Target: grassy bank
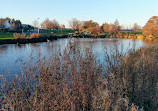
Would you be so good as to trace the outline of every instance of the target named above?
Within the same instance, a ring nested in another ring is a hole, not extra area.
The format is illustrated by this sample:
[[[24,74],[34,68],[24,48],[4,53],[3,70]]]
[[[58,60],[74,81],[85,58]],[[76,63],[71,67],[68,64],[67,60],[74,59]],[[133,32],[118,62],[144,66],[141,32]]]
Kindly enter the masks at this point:
[[[43,42],[47,42],[47,40],[54,40],[58,38],[68,38],[70,33],[71,33],[75,32],[71,30],[47,30],[43,31],[39,31],[41,32],[39,34],[35,33],[31,34],[32,33],[14,33],[8,32],[4,33],[0,33],[0,44],[21,44],[32,43]],[[38,36],[35,36],[36,35]]]
[[[0,32],[0,40],[9,39],[14,39],[13,33],[9,33],[8,31],[8,33],[4,33]]]
[[[4,78],[2,78],[3,84],[1,84],[0,89],[1,96],[0,103],[0,109],[7,109],[19,111],[22,110],[28,111],[37,110],[45,110],[54,111],[59,110],[82,111],[124,111],[136,111],[142,109],[146,111],[152,110],[150,111],[158,110],[158,98],[157,94],[158,89],[157,85],[158,81],[158,77],[157,75],[158,71],[157,66],[158,68],[158,47],[142,48],[136,51],[131,51],[125,57],[123,53],[119,53],[117,49],[116,50],[112,49],[111,54],[105,53],[104,64],[100,63],[96,58],[91,49],[84,50],[84,51],[76,47],[76,42],[72,43],[70,40],[69,46],[65,50],[63,55],[61,54],[60,49],[57,50],[51,55],[49,60],[44,59],[46,58],[41,59],[39,51],[39,59],[37,65],[32,65],[31,61],[32,57],[30,55],[30,61],[23,71],[20,76],[9,82]]]
[[[69,33],[73,33],[75,31],[69,30],[45,30],[47,31],[42,31],[40,32],[40,36],[55,36],[68,35]],[[14,39],[14,35],[13,34],[15,33],[11,32],[8,32],[4,33],[0,32],[0,40],[10,39]],[[30,33],[26,33],[26,36],[30,36]]]
[[[0,40],[0,45],[5,44],[23,44],[32,43],[47,42],[48,40],[53,41],[51,40],[56,40],[60,38],[68,38],[68,35],[57,36],[53,35],[47,36],[44,35],[37,38],[33,38],[35,37],[31,38],[29,37],[17,39],[8,39]]]

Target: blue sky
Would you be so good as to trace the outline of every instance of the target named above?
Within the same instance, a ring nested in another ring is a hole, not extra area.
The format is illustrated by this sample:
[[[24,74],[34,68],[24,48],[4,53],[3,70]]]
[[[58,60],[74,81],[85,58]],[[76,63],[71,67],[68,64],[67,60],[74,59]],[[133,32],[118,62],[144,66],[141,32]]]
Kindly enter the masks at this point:
[[[54,19],[55,18],[61,24],[65,24],[68,28],[69,24],[68,22],[73,18],[76,18],[80,20],[92,20],[98,22],[100,25],[105,22],[109,23],[113,23],[116,19],[118,19],[121,25],[127,26],[128,24],[129,28],[131,26],[135,23],[137,23],[143,27],[150,17],[158,15],[158,0],[106,0],[1,0],[0,3],[0,17],[9,17],[17,19],[21,19],[22,23],[28,24],[32,24],[32,21],[40,17],[39,22],[41,22],[46,18]]]

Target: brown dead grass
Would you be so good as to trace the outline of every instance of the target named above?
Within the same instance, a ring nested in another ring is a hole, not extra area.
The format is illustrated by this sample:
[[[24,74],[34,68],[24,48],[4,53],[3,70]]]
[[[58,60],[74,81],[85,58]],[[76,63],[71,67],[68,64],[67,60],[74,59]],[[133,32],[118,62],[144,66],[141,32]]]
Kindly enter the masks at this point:
[[[45,58],[41,59],[39,52],[39,59],[37,64],[33,66],[31,64],[31,56],[30,58],[30,62],[29,64],[22,73],[20,77],[15,78],[12,82],[8,82],[3,79],[3,84],[1,84],[1,97],[0,104],[2,110],[25,111],[59,111],[63,110],[66,111],[138,111],[141,107],[145,110],[153,110],[157,109],[157,78],[158,48],[153,47],[141,49],[138,51],[131,51],[129,55],[126,57],[117,50],[110,55],[107,53],[105,53],[105,63],[103,64],[96,60],[96,56],[92,53],[91,49],[87,49],[83,54],[83,51],[70,43],[71,47],[66,49],[63,55],[61,54],[60,49],[56,51],[50,56],[49,61]],[[102,67],[106,65],[105,69]]]

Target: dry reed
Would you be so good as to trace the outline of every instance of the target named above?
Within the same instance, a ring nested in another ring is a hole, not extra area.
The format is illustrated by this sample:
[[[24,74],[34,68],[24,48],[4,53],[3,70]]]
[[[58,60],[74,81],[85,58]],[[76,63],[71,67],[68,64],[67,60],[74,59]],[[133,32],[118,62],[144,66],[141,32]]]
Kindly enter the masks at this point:
[[[137,51],[131,51],[126,57],[117,50],[112,54],[105,53],[105,63],[100,63],[96,58],[91,49],[84,51],[76,47],[76,45],[70,42],[70,47],[66,49],[62,55],[60,48],[52,54],[48,60],[45,58],[41,59],[39,52],[39,59],[37,65],[31,65],[31,58],[29,64],[18,78],[15,78],[12,82],[8,82],[3,79],[0,91],[1,93],[0,106],[2,110],[25,111],[32,111],[36,110],[43,111],[55,111],[59,110],[70,111],[137,111],[141,109],[148,110],[157,110],[157,103],[158,98],[157,93],[157,82],[158,78],[157,74],[158,58],[158,48],[154,47],[147,48],[143,48]]]

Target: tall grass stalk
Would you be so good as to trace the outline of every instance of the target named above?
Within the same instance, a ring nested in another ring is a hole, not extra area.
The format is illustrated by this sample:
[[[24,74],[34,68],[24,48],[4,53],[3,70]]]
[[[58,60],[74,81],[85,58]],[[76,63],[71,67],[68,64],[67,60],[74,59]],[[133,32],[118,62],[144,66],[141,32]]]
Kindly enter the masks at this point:
[[[0,106],[2,110],[25,111],[56,111],[60,110],[69,111],[137,111],[141,109],[148,111],[148,110],[157,111],[158,98],[157,94],[158,90],[157,87],[158,75],[158,48],[156,47],[142,48],[136,51],[135,50],[131,51],[126,57],[122,54],[116,49],[115,53],[111,54],[105,53],[105,62],[101,63],[97,60],[91,49],[82,50],[75,45],[70,42],[70,47],[64,50],[63,54],[61,53],[60,48],[51,55],[48,61],[46,58],[41,59],[41,55],[39,52],[39,59],[37,65],[31,65],[32,57],[30,57],[30,65],[26,66],[20,76],[16,78],[11,82],[6,81],[5,78],[3,78],[0,90]]]

